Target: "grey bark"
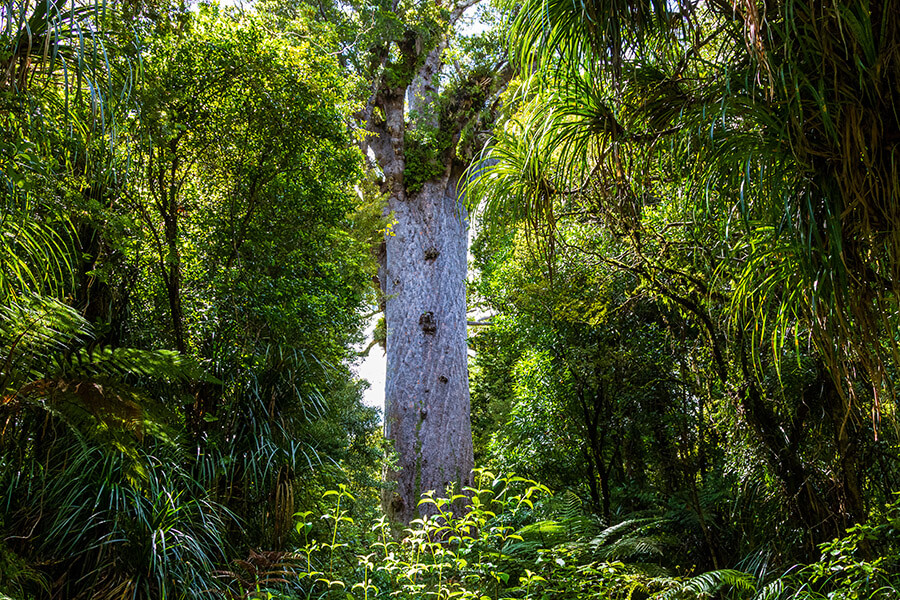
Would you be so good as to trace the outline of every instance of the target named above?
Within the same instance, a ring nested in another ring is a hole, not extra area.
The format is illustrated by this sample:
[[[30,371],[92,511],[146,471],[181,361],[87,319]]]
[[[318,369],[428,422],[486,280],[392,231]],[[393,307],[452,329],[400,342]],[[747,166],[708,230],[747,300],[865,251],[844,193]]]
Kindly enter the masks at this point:
[[[428,511],[416,506],[422,494],[432,489],[443,495],[451,485],[457,490],[471,484],[473,457],[467,363],[465,282],[467,270],[467,224],[457,186],[464,166],[449,156],[443,173],[424,183],[421,190],[410,193],[403,178],[405,164],[404,143],[407,127],[436,127],[439,122],[433,108],[437,93],[432,82],[441,68],[441,54],[446,46],[446,40],[428,51],[407,87],[376,89],[363,115],[369,135],[364,142],[364,151],[375,159],[384,176],[382,190],[388,197],[387,208],[394,220],[381,257],[379,275],[385,306],[387,369],[385,396],[385,437],[392,440],[397,456],[396,469],[387,470],[384,478],[397,484],[384,497],[384,511],[394,520],[404,524]],[[453,12],[453,19],[459,18],[465,5]]]
[[[470,484],[473,459],[466,347],[466,324],[465,283],[467,246],[466,223],[461,216],[456,188],[458,177],[451,176],[439,181],[427,182],[421,192],[403,198],[391,196],[389,203],[394,219],[393,234],[387,238],[381,281],[385,297],[387,368],[385,399],[385,433],[397,452],[399,470],[387,473],[386,478],[398,483],[385,507],[392,518],[405,524],[417,515],[416,504],[422,493],[432,489],[443,494],[452,483],[457,490]]]

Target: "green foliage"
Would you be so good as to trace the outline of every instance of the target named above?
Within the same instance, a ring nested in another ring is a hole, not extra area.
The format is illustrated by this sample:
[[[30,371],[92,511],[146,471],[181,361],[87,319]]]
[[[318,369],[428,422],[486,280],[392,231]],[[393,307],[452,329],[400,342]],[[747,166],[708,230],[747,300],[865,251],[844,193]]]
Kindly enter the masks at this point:
[[[73,596],[87,585],[99,599],[126,590],[135,597],[158,597],[179,590],[198,593],[209,585],[207,574],[225,546],[225,509],[209,500],[208,493],[171,459],[180,456],[171,436],[176,424],[172,410],[148,394],[139,381],[161,381],[167,384],[203,376],[194,362],[170,352],[116,348],[90,347],[92,328],[77,311],[52,299],[32,296],[4,307],[1,333],[3,362],[1,414],[7,424],[0,436],[0,495],[3,499],[5,530],[29,534],[7,536],[3,557],[10,565],[4,587],[19,594],[50,593],[50,580],[55,594],[68,589]]]
[[[380,195],[355,192],[362,172],[360,155],[345,127],[350,84],[338,75],[338,62],[304,37],[291,39],[269,29],[270,20],[207,5],[187,12],[154,3],[77,8],[53,15],[54,34],[31,40],[51,53],[40,59],[17,50],[15,70],[4,72],[0,103],[0,162],[3,208],[0,255],[0,485],[2,548],[0,589],[18,598],[199,598],[215,587],[214,571],[253,548],[279,548],[289,545],[296,502],[324,486],[350,480],[363,493],[372,494],[371,466],[381,458],[371,432],[377,427],[376,412],[359,404],[362,386],[348,365],[361,325],[360,308],[371,300],[372,240],[384,226]],[[26,3],[3,19],[3,36],[32,12],[59,6]],[[128,46],[121,11],[135,11],[142,47]],[[6,86],[21,61],[31,60],[27,86]]]
[[[408,86],[425,56],[440,43],[447,31],[450,9],[439,4],[421,3],[405,1],[395,3],[383,1],[371,2],[324,2],[313,5],[275,0],[268,0],[260,4],[260,14],[274,14],[283,29],[288,29],[305,20],[314,28],[321,47],[338,53],[342,62],[348,66],[348,71],[361,76],[359,93],[369,95],[371,81],[380,79],[387,89],[400,93]]]
[[[495,92],[506,79],[497,30],[447,41],[451,6],[377,2],[263,3],[256,15],[205,4],[192,11],[158,2],[121,4],[5,3],[0,11],[0,442],[0,594],[15,598],[189,598],[220,592],[233,598],[760,598],[893,598],[898,590],[897,506],[874,510],[900,483],[891,382],[896,370],[896,105],[897,17],[889,2],[838,3],[812,9],[800,2],[707,3],[527,1],[517,8],[511,32],[522,77],[502,101],[508,108],[470,192],[488,199],[487,225],[476,241],[473,298],[493,314],[473,338],[473,423],[479,460],[563,489],[555,499],[533,481],[480,472],[478,485],[448,499],[425,496],[429,514],[396,539],[391,524],[374,519],[381,450],[375,411],[360,406],[361,384],[348,366],[362,321],[358,309],[373,300],[374,245],[385,230],[384,199],[364,169],[346,122],[374,89],[401,98],[430,50],[445,49],[433,107],[406,117],[404,184],[412,194],[473,150],[494,120]]]
[[[806,344],[814,346],[845,399],[869,402],[853,374],[860,367],[873,385],[877,413],[882,398],[892,398],[894,309],[894,232],[897,220],[887,193],[891,176],[874,175],[893,169],[889,140],[899,125],[880,105],[893,106],[893,94],[877,93],[883,72],[900,68],[896,49],[873,40],[888,39],[900,22],[885,3],[837,5],[819,13],[790,0],[759,10],[753,2],[738,10],[718,4],[681,6],[679,11],[659,2],[574,4],[549,0],[523,3],[510,30],[514,53],[531,84],[522,88],[524,106],[517,124],[501,132],[491,154],[500,161],[485,173],[493,191],[489,202],[498,211],[520,210],[553,229],[552,203],[578,203],[578,195],[595,198],[589,211],[603,218],[604,227],[624,235],[644,235],[655,229],[648,218],[660,198],[668,206],[686,202],[684,217],[670,221],[695,227],[691,244],[704,244],[713,230],[725,246],[706,266],[732,300],[730,325],[753,339],[753,359],[759,372],[770,359],[778,369],[786,349]],[[695,229],[704,220],[715,229],[706,232]],[[862,131],[877,132],[862,143]],[[763,360],[759,348],[772,349]]]
[[[476,57],[466,56],[472,63],[464,74],[457,74],[442,90],[434,106],[429,106],[425,115],[410,115],[410,122],[418,126],[406,130],[404,144],[404,183],[410,193],[420,192],[424,183],[443,174],[452,160],[468,160],[471,156],[471,148],[475,141],[473,131],[475,127],[483,125],[486,95],[499,85],[499,75],[493,76],[485,72],[488,67],[477,61],[490,55],[485,52]],[[433,120],[437,122],[437,126],[428,123]]]
[[[407,190],[412,194],[422,190],[424,183],[442,174],[445,170],[443,155],[446,148],[440,144],[433,133],[420,129],[407,132],[404,145],[405,153],[404,182]]]
[[[0,26],[0,131],[0,206],[3,216],[0,226],[4,242],[0,247],[0,294],[4,300],[23,291],[58,294],[71,285],[72,268],[69,244],[73,226],[64,200],[69,190],[83,184],[83,178],[100,170],[104,179],[116,176],[107,169],[115,140],[120,131],[119,110],[128,100],[130,83],[122,83],[133,75],[128,35],[113,41],[101,30],[105,12],[97,3],[78,6],[64,2],[7,2],[0,7],[3,17]],[[115,62],[108,59],[113,50],[118,50]]]
[[[743,555],[781,566],[817,557],[817,545],[872,516],[871,509],[898,486],[893,378],[896,373],[896,280],[892,244],[895,204],[882,193],[890,177],[864,181],[859,170],[883,171],[891,144],[882,134],[897,129],[896,117],[883,118],[880,102],[895,103],[892,93],[868,99],[882,76],[866,66],[872,58],[892,73],[899,65],[894,47],[868,41],[893,31],[899,21],[886,4],[835,6],[819,12],[792,1],[756,5],[571,2],[536,0],[511,9],[510,39],[520,78],[505,97],[510,110],[497,122],[494,139],[472,171],[469,198],[485,224],[473,252],[480,274],[471,289],[494,314],[474,363],[476,415],[496,406],[508,416],[509,425],[483,420],[488,460],[588,498],[609,525],[647,510],[668,520],[705,568],[735,564]],[[861,131],[876,132],[861,150]]]
[[[746,597],[755,589],[751,578],[742,572],[723,570],[682,577],[644,566],[593,560],[580,539],[541,517],[548,498],[548,488],[517,476],[497,477],[486,471],[476,471],[477,486],[446,499],[424,494],[421,504],[432,509],[431,516],[414,521],[399,539],[392,536],[391,526],[382,517],[369,527],[351,518],[350,509],[356,498],[345,488],[324,493],[322,500],[326,503],[320,518],[312,510],[297,514],[296,529],[305,541],[296,553],[286,556],[267,573],[260,573],[254,587],[241,586],[236,577],[228,589],[232,597],[339,598],[371,599],[392,597],[407,598],[629,598],[639,593],[656,598],[704,598],[726,589],[733,589],[733,598]],[[534,533],[552,531],[552,536],[533,540]]]
[[[113,598],[124,591],[135,598],[190,597],[203,593],[212,583],[210,575],[213,565],[221,561],[227,545],[225,520],[231,518],[223,507],[211,501],[202,487],[173,465],[171,450],[158,446],[159,455],[141,457],[146,467],[140,479],[130,478],[131,466],[124,456],[58,435],[48,457],[53,470],[40,478],[35,465],[28,465],[18,476],[5,468],[1,478],[7,513],[16,516],[16,530],[30,532],[28,536],[10,539],[10,547],[36,565],[30,568],[53,582],[53,591],[73,598],[88,588],[95,598]],[[31,584],[22,588],[38,595],[40,588]]]
[[[168,351],[146,351],[130,348],[111,348],[91,345],[92,329],[83,317],[70,307],[47,297],[28,296],[1,309],[0,340],[4,369],[0,377],[0,388],[4,399],[2,410],[10,420],[22,412],[46,412],[45,418],[56,418],[79,434],[95,441],[105,441],[126,454],[135,457],[136,446],[146,433],[167,439],[166,430],[172,419],[170,410],[134,385],[141,379],[168,383],[182,380],[201,380],[207,378],[194,361]],[[29,423],[27,419],[20,424],[22,431],[9,431],[9,438],[3,437],[4,444],[28,435]]]
[[[305,37],[296,43],[270,38],[261,17],[245,17],[239,21],[210,8],[200,10],[187,35],[155,40],[144,96],[145,165],[163,176],[175,169],[181,182],[175,195],[135,180],[140,232],[159,267],[146,266],[140,271],[141,302],[134,305],[131,336],[152,345],[161,330],[176,344],[181,333],[185,348],[209,363],[221,384],[194,386],[184,411],[187,432],[203,451],[196,467],[197,475],[215,487],[220,500],[243,519],[242,544],[250,548],[283,548],[290,536],[290,516],[310,474],[332,461],[353,460],[354,453],[369,458],[368,431],[375,426],[374,411],[358,405],[362,387],[345,363],[362,324],[358,309],[371,298],[371,241],[382,225],[380,196],[367,191],[361,201],[354,188],[361,176],[360,157],[341,120],[348,94],[333,57],[321,54]],[[180,305],[172,301],[172,286],[177,280]],[[125,254],[138,262],[140,254],[123,247]],[[171,52],[183,58],[177,61],[161,60]],[[178,223],[174,236],[167,224]],[[175,316],[181,310],[181,332]]]
[[[49,585],[44,576],[24,559],[12,552],[5,542],[0,547],[0,598],[6,600],[25,598],[25,589],[48,591]]]
[[[853,600],[878,600],[895,597],[900,589],[900,567],[897,550],[900,537],[898,526],[898,502],[887,505],[883,515],[873,524],[853,526],[846,531],[845,535],[820,545],[821,558],[817,562],[796,566],[761,589],[756,597],[760,600],[775,600],[785,598]]]

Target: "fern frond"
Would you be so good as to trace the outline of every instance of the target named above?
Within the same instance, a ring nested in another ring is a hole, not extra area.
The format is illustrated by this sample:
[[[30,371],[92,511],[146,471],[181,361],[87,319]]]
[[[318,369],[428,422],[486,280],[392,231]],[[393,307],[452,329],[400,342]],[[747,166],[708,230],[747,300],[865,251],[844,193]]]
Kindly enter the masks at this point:
[[[55,299],[29,294],[0,309],[0,409],[14,413],[28,407],[53,415],[83,438],[116,448],[137,462],[136,446],[149,434],[165,442],[172,441],[168,425],[174,421],[174,414],[159,401],[153,399],[136,385],[140,380],[167,383],[179,380],[217,381],[205,374],[196,361],[172,351],[87,346],[94,334],[90,324],[73,308]]]
[[[206,374],[196,361],[175,351],[165,350],[144,350],[132,348],[96,347],[83,348],[68,356],[63,356],[57,366],[61,375],[79,377],[89,376],[112,377],[130,375],[147,378],[155,381],[166,382],[175,380],[221,382],[210,375]]]
[[[73,308],[53,298],[36,295],[23,295],[18,300],[0,308],[0,350],[6,365],[3,369],[5,373],[14,365],[21,367],[22,363],[28,359],[40,360],[42,356],[51,352],[63,350],[76,340],[90,338],[93,334],[90,324]]]
[[[737,590],[751,592],[755,590],[754,579],[751,575],[735,570],[724,569],[704,573],[681,581],[669,588],[650,596],[650,600],[675,600],[696,598],[697,599],[711,597],[723,588],[730,587]]]
[[[659,535],[657,536],[626,536],[614,542],[595,548],[595,556],[601,560],[623,560],[636,557],[664,556],[666,547],[673,545],[674,540],[667,536]]]
[[[597,534],[598,530],[602,525],[598,518],[590,514],[580,514],[564,520],[562,522],[565,526],[570,537],[574,539],[586,539]]]
[[[503,554],[519,558],[535,556],[538,550],[543,547],[540,542],[532,541],[519,541],[511,540],[506,543],[502,549]]]
[[[596,537],[591,542],[591,546],[598,547],[607,543],[614,538],[638,527],[652,523],[657,523],[660,519],[653,517],[628,519],[619,523],[606,528]]]

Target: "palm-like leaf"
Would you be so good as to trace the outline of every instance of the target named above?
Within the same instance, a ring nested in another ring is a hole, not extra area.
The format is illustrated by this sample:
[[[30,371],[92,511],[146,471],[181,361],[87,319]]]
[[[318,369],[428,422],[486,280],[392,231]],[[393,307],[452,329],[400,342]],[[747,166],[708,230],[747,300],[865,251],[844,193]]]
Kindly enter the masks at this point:
[[[197,597],[207,593],[212,586],[210,571],[223,559],[225,520],[234,520],[226,508],[211,501],[206,490],[177,466],[182,459],[174,446],[159,447],[160,458],[141,453],[138,462],[143,468],[136,473],[132,457],[96,446],[93,440],[59,436],[48,450],[46,466],[34,461],[0,469],[0,492],[12,530],[37,532],[35,539],[23,538],[44,560],[43,571],[52,573],[55,593],[63,597],[118,598],[125,592],[128,597],[147,598],[186,594]]]
[[[715,220],[727,243],[725,262],[713,266],[726,289],[735,281],[733,325],[751,333],[754,347],[771,346],[777,363],[786,344],[798,344],[801,330],[823,356],[844,395],[855,396],[854,367],[863,369],[878,394],[894,395],[890,364],[897,359],[897,300],[900,295],[900,210],[895,149],[900,133],[897,90],[883,87],[884,76],[900,77],[900,49],[890,41],[900,34],[900,17],[890,2],[835,4],[821,10],[793,0],[765,4],[765,13],[753,2],[679,3],[533,0],[523,3],[511,33],[516,56],[525,72],[542,83],[540,94],[521,111],[525,118],[500,135],[487,156],[498,162],[473,183],[474,197],[488,198],[489,212],[541,224],[550,235],[561,211],[575,197],[588,196],[580,211],[621,232],[635,230],[634,243],[646,241],[646,199],[676,195],[687,199],[704,219]]]
[[[4,0],[0,5],[0,114],[5,122],[0,137],[0,237],[0,294],[4,300],[23,291],[56,295],[71,282],[69,214],[62,210],[55,193],[61,185],[62,174],[87,175],[97,181],[115,180],[116,169],[94,169],[99,164],[108,164],[116,145],[117,113],[129,96],[135,75],[129,61],[131,51],[116,52],[117,61],[110,61],[112,38],[102,32],[106,3],[59,0]]]
[[[3,214],[0,218],[0,234],[3,238],[0,248],[0,299],[12,298],[23,290],[52,293],[58,291],[70,276],[65,240],[58,230],[66,231],[67,227],[64,222],[55,227],[34,218],[35,214],[27,202],[19,202],[16,196],[18,192],[13,183],[1,181],[8,173],[0,173],[0,192],[3,196]],[[6,183],[5,194],[2,189]]]
[[[5,504],[6,526],[16,531],[40,531],[35,540],[21,538],[32,544],[32,550],[82,577],[78,581],[62,572],[53,576],[54,592],[70,598],[90,589],[91,598],[158,597],[188,590],[197,596],[210,588],[209,573],[220,559],[228,510],[210,501],[207,491],[181,468],[182,456],[171,426],[177,419],[165,404],[147,390],[148,383],[170,384],[178,380],[208,379],[195,362],[172,352],[91,346],[93,329],[76,310],[52,298],[27,295],[0,310],[1,396],[0,413],[6,425],[0,435],[0,496]],[[162,459],[148,453],[148,448],[170,458]]]
[[[595,59],[618,67],[624,53],[640,44],[654,31],[666,31],[671,24],[670,3],[656,0],[539,0],[523,3],[511,30],[514,51],[521,64],[530,68],[549,65],[558,56],[562,61],[581,65]]]
[[[491,147],[490,151],[479,164],[478,176],[472,178],[466,195],[474,208],[485,202],[485,212],[492,216],[502,214],[515,221],[529,220],[534,223],[554,221],[553,209],[556,187],[550,178],[553,172],[546,149],[542,147],[539,132],[516,123],[511,123],[508,132],[500,132]]]
[[[224,507],[211,501],[206,490],[179,467],[170,447],[157,448],[164,453],[158,456],[143,454],[140,461],[147,467],[140,479],[134,479],[131,460],[116,452],[107,452],[86,440],[73,444],[71,439],[60,438],[54,445],[48,464],[50,472],[42,465],[33,462],[22,465],[23,475],[18,477],[7,469],[0,469],[0,493],[11,521],[9,525],[36,532],[32,547],[46,560],[42,570],[54,573],[54,590],[60,597],[83,598],[150,598],[187,596],[201,597],[213,587],[211,572],[222,560],[226,544],[224,537],[226,521],[234,518]]]

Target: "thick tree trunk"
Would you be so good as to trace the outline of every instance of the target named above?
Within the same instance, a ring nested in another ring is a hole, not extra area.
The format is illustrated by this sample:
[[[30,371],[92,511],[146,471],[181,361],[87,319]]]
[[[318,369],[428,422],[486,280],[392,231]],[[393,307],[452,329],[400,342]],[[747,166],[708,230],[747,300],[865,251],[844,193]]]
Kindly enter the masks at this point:
[[[465,281],[467,269],[467,245],[466,222],[462,214],[456,188],[457,177],[446,177],[438,181],[426,182],[422,190],[405,198],[394,196],[388,201],[395,223],[387,239],[381,279],[385,300],[387,367],[385,402],[385,432],[397,452],[399,469],[386,475],[398,484],[385,508],[393,519],[406,523],[417,516],[416,504],[422,493],[432,490],[443,493],[452,485],[457,489],[470,484],[473,461],[467,364]]]
[[[369,133],[361,144],[366,155],[377,162],[392,221],[381,258],[379,274],[385,310],[387,366],[385,398],[385,436],[393,442],[397,457],[396,467],[385,472],[386,479],[397,484],[384,498],[384,512],[396,522],[405,523],[430,510],[417,505],[423,493],[433,490],[440,496],[469,485],[474,464],[467,365],[467,330],[465,284],[467,269],[467,223],[458,187],[464,168],[455,152],[460,132],[468,120],[441,112],[438,85],[447,38],[427,49],[412,30],[395,41],[401,58],[388,67],[390,52],[381,52],[384,79],[376,80],[371,99],[360,115]],[[436,143],[432,154],[418,157],[416,166],[427,169],[429,180],[406,182],[407,151],[424,151],[422,144]],[[449,24],[454,24],[475,0],[459,0],[451,10]],[[417,64],[409,80],[397,82],[397,75]],[[407,148],[410,133],[419,134],[416,148]]]

